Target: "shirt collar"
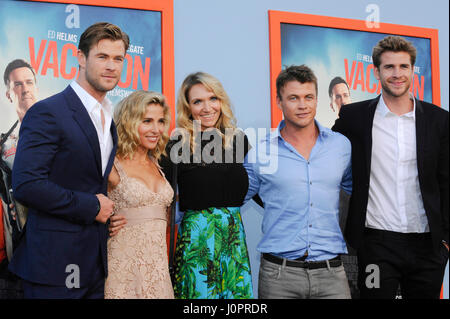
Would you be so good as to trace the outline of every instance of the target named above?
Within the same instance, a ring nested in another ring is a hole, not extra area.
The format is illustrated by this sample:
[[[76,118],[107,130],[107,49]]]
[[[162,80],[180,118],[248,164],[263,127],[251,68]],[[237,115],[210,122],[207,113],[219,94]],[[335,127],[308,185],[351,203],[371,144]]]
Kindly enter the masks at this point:
[[[269,135],[269,139],[272,140],[276,138],[282,138],[281,133],[281,131],[285,126],[286,125],[285,120],[281,120],[276,130],[272,131]],[[319,136],[321,137],[325,137],[329,136],[332,132],[330,129],[323,126],[315,119],[314,120],[314,121],[319,131]]]
[[[105,96],[105,97],[101,103],[100,103],[91,95],[75,81],[71,81],[73,82],[70,84],[72,88],[78,96],[88,112],[89,113],[91,113],[97,105],[98,104],[102,106],[103,106],[104,110],[108,112],[110,114],[112,114],[112,104],[110,100]]]
[[[383,94],[382,93],[378,103],[376,111],[377,112],[383,117],[390,113],[393,114],[389,109],[385,103],[383,96]],[[402,116],[406,117],[410,117],[415,119],[415,115],[416,103],[415,99],[412,93],[408,93],[410,98],[413,102],[413,109],[412,111],[402,115]]]

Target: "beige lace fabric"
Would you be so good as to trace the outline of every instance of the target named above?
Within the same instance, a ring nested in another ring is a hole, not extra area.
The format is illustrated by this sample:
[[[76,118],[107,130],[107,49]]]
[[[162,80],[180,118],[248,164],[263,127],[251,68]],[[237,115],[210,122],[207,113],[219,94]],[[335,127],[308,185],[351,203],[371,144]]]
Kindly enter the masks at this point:
[[[135,178],[127,176],[119,161],[115,158],[114,165],[120,175],[120,182],[108,195],[115,203],[114,213],[118,215],[124,215],[128,223],[120,230],[118,234],[108,240],[108,275],[105,285],[105,299],[170,299],[174,298],[173,290],[168,268],[167,248],[166,244],[167,210],[172,201],[173,191],[166,179],[164,184],[156,193],[149,190],[143,182]]]

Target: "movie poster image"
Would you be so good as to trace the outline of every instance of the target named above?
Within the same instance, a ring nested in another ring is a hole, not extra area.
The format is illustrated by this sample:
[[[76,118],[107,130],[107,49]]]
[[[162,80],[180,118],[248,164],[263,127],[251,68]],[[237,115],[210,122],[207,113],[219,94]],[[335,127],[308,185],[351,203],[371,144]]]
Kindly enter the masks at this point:
[[[372,50],[376,43],[388,34],[349,30],[294,24],[281,23],[281,57],[282,67],[293,65],[305,64],[313,70],[318,80],[318,106],[316,118],[323,126],[331,127],[337,117],[336,107],[332,108],[329,92],[330,82],[336,77],[341,77],[348,85],[351,103],[374,98],[381,92],[381,86],[374,75],[374,66],[372,62]],[[432,85],[430,39],[415,37],[404,37],[413,43],[417,50],[417,56],[411,89],[414,96],[427,102],[432,102]]]
[[[77,49],[80,36],[87,27],[97,22],[109,22],[117,25],[130,36],[130,46],[127,52],[120,81],[116,88],[108,93],[108,97],[115,106],[121,99],[137,89],[152,90],[162,92],[162,69],[161,12],[68,4],[22,1],[0,1],[0,72],[2,79],[0,86],[0,132],[5,133],[14,124],[18,117],[16,112],[14,103],[6,95],[6,88],[3,77],[6,66],[15,59],[24,59],[35,69],[38,101],[61,91],[77,77],[78,73]]]

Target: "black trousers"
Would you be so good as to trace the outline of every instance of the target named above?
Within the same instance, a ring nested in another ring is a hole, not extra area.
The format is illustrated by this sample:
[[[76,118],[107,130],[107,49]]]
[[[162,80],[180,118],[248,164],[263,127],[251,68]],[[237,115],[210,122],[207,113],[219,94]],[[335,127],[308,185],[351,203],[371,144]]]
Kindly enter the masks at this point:
[[[358,252],[358,284],[362,299],[395,299],[400,284],[402,299],[439,299],[446,265],[449,256],[448,251],[442,243],[440,250],[433,249],[430,233],[421,234],[415,233],[401,233],[365,228],[364,241]]]
[[[23,295],[22,280],[13,274],[7,269],[8,263],[6,256],[5,259],[0,262],[0,300],[5,299],[23,299]]]

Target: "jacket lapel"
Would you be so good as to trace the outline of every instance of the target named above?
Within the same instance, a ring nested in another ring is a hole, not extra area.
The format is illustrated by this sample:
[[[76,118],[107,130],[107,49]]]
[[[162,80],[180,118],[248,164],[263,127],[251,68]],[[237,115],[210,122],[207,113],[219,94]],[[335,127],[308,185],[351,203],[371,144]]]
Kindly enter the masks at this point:
[[[366,169],[367,178],[369,179],[370,177],[371,164],[372,144],[372,130],[374,117],[377,105],[378,105],[379,99],[381,98],[381,94],[378,97],[370,101],[366,112],[365,134],[364,133],[365,139],[365,154],[367,166]]]
[[[89,144],[93,151],[95,159],[97,169],[101,177],[102,174],[101,157],[100,145],[99,147],[98,136],[96,130],[89,115],[78,96],[69,85],[64,92],[67,101],[70,109],[73,111],[73,117],[88,140]]]
[[[426,153],[425,149],[427,145],[426,140],[427,142],[427,133],[428,131],[427,126],[428,124],[426,120],[424,111],[423,107],[421,103],[418,99],[415,99],[416,107],[415,113],[416,129],[416,153],[417,163],[419,178],[421,181],[421,173],[423,172],[424,162],[424,154]]]
[[[111,170],[114,159],[117,149],[118,143],[118,139],[116,127],[114,121],[111,121],[111,125],[110,130],[112,137],[113,142],[113,146],[106,168],[104,176],[107,180],[109,174]]]

